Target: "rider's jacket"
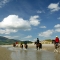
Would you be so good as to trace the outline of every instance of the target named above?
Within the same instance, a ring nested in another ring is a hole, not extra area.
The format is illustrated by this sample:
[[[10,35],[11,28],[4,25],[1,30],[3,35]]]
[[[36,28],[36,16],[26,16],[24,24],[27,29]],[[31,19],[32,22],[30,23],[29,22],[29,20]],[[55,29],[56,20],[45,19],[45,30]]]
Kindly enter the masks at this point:
[[[18,44],[18,42],[15,43]]]
[[[37,45],[39,42],[39,40],[37,40]]]
[[[55,39],[56,44],[57,43],[59,43],[59,38],[57,36]]]

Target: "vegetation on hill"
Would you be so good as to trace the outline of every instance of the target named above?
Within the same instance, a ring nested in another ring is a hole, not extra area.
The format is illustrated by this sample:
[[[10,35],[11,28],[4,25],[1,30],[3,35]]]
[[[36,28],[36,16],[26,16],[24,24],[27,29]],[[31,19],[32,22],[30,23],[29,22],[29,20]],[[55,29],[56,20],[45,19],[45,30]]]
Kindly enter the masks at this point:
[[[15,42],[21,42],[19,43],[23,42],[22,43],[26,42],[29,43],[33,43],[30,41],[24,41],[12,39],[5,38],[7,37],[0,36],[0,45],[4,45],[8,44],[6,45],[13,44]]]
[[[52,42],[52,40],[51,39],[47,39],[44,41]]]

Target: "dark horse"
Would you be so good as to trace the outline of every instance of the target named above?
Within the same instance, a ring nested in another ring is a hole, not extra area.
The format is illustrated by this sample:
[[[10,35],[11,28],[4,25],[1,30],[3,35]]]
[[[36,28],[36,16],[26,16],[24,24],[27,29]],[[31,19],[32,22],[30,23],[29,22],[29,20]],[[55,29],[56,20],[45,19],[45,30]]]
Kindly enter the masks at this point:
[[[23,44],[21,42],[20,47],[21,48],[23,49]]]
[[[42,49],[42,44],[40,43],[35,42],[37,51],[39,48],[39,50]]]
[[[28,45],[26,44],[24,44],[25,49],[29,48],[28,47]]]
[[[16,45],[17,44],[13,43],[13,47],[16,47]]]

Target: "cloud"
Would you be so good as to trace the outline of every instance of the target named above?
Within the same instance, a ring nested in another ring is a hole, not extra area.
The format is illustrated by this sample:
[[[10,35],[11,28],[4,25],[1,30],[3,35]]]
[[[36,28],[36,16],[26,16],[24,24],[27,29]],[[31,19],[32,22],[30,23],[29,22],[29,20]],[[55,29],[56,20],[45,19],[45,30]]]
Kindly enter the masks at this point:
[[[29,35],[24,38],[33,38],[31,37],[33,36]]]
[[[2,6],[3,6],[11,0],[1,0],[0,3],[0,8],[2,8]]]
[[[58,28],[54,30],[57,32],[60,32],[60,28]]]
[[[60,24],[58,24],[54,26],[55,28],[55,32],[60,32]]]
[[[53,27],[57,28],[60,28],[60,24],[58,24]]]
[[[29,22],[29,21],[22,19],[24,18],[19,18],[18,15],[9,15],[8,17],[4,18],[2,22],[0,22],[0,28],[4,28],[11,29],[19,29],[26,30],[24,29],[29,30],[30,30],[31,26]]]
[[[59,18],[56,18],[60,20],[60,16]]]
[[[15,32],[13,33],[17,32],[17,30],[11,29],[0,29],[0,34],[10,34],[11,32]]]
[[[40,23],[39,19],[38,21],[39,16],[37,15],[33,16],[31,16],[29,20],[30,20],[30,24],[34,26],[38,26]]]
[[[45,13],[45,11],[42,11],[38,10],[37,13]]]
[[[40,28],[46,28],[46,26],[40,26]]]
[[[53,33],[55,31],[51,30],[49,30],[39,33],[39,36],[44,37],[50,37]]]
[[[52,12],[60,10],[59,3],[51,3],[48,7],[51,11]]]
[[[6,17],[0,22],[0,31],[4,31],[2,32],[4,33],[0,32],[0,34],[3,34],[3,33],[6,34],[10,34],[10,33],[15,31],[16,32],[19,30],[30,31],[31,29],[32,24],[33,26],[37,26],[41,23],[40,22],[37,18],[39,18],[39,16],[34,15],[36,16],[31,16],[31,18],[27,20],[25,20],[22,18],[18,17],[18,15],[10,15]]]
[[[15,39],[19,37],[20,36],[3,36],[10,39]]]

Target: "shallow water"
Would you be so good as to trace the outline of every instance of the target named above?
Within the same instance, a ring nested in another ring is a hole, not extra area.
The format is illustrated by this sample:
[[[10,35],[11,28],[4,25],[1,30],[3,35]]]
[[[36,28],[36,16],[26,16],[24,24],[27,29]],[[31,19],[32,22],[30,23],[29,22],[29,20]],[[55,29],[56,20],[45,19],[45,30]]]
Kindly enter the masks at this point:
[[[1,47],[6,47],[8,49],[12,51],[11,56],[12,60],[60,60],[60,53],[54,53],[53,51],[51,52],[44,49],[40,50],[37,51],[35,48],[30,48],[26,50],[27,49],[21,49],[16,47],[8,46],[3,46]]]
[[[13,51],[12,52],[11,54],[12,60],[56,60],[55,57],[54,53],[52,52],[51,52],[44,50],[39,50],[37,51],[36,49],[32,48],[26,49],[28,50],[23,49],[10,47],[9,50]]]

